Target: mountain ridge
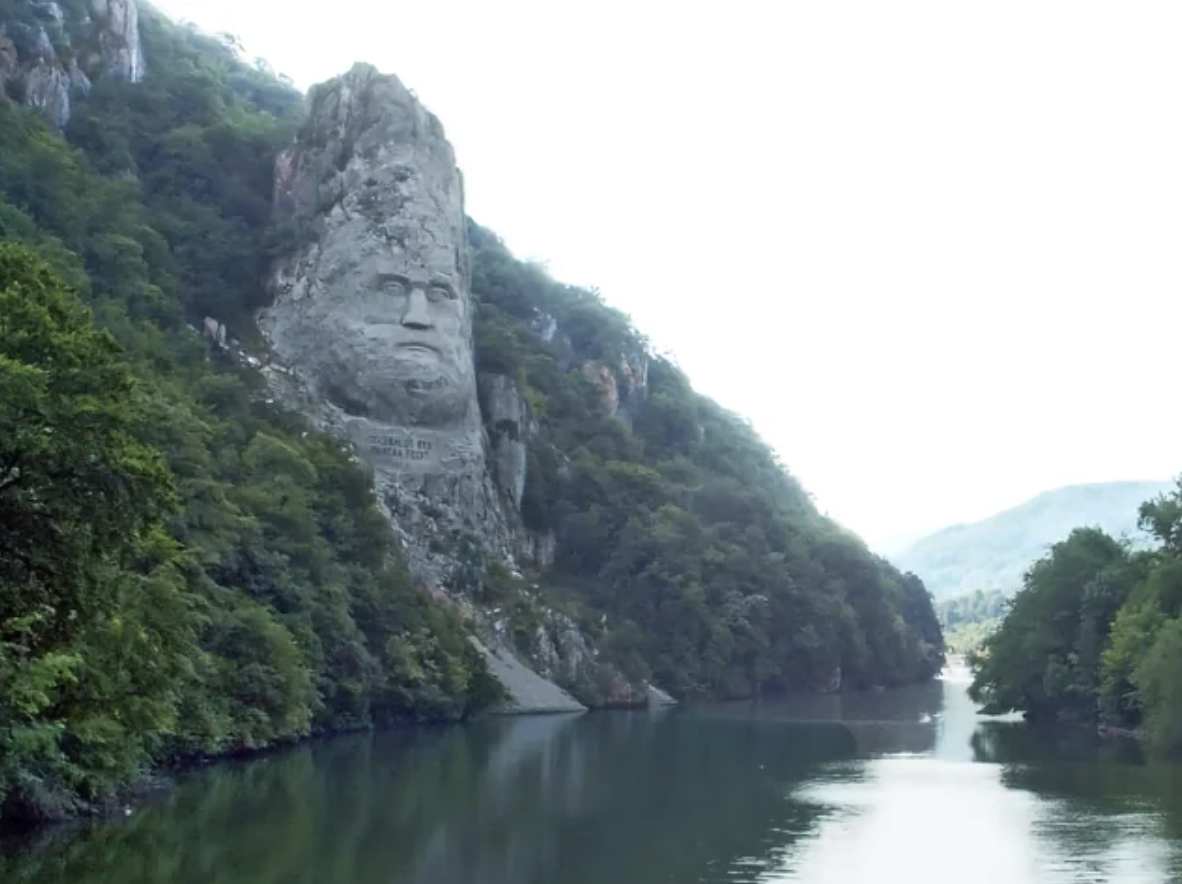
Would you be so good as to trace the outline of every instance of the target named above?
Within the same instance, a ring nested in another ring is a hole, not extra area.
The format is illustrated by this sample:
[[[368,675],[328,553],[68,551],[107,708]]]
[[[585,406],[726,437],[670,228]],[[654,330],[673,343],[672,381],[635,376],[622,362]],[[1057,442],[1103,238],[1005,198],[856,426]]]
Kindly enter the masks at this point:
[[[1020,588],[1023,571],[1053,544],[1065,538],[1073,528],[1095,525],[1116,536],[1127,535],[1136,546],[1144,543],[1148,537],[1136,527],[1139,504],[1175,487],[1172,480],[1139,479],[1108,482],[1077,483],[1043,491],[1026,500],[977,521],[949,525],[921,538],[887,557],[901,569],[918,575],[936,598],[949,598],[975,592],[996,590],[1011,594]]]

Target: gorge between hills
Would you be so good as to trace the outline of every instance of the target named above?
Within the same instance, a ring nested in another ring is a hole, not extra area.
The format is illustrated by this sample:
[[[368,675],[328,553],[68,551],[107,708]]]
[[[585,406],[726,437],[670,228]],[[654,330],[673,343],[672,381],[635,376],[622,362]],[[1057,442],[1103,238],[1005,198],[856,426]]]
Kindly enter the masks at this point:
[[[463,175],[442,123],[397,77],[362,63],[302,95],[262,63],[247,64],[234,46],[134,0],[0,0],[0,811],[0,878],[22,881],[248,881],[853,880],[855,854],[886,869],[913,850],[894,824],[860,836],[861,810],[882,821],[903,811],[962,847],[947,823],[948,807],[970,807],[999,850],[979,872],[1070,876],[1084,868],[1177,869],[1172,804],[1152,777],[1125,778],[1122,765],[1149,765],[1136,744],[1098,746],[1077,736],[1050,747],[1022,724],[982,721],[946,651],[929,590],[818,510],[802,485],[741,417],[695,392],[686,375],[595,293],[556,281],[466,214]],[[1108,780],[1084,783],[1072,763],[1102,757]],[[1123,830],[1089,843],[1084,833],[1118,818]],[[1113,817],[1132,792],[1143,805]],[[1074,823],[1047,828],[1061,809]]]

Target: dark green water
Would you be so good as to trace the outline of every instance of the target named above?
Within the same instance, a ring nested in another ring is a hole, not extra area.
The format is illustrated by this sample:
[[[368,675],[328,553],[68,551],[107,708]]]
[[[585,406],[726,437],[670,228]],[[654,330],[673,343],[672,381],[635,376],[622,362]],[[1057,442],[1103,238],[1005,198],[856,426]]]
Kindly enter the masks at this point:
[[[1010,884],[1073,882],[1162,882],[1182,880],[1182,767],[1147,764],[1132,744],[1098,743],[1080,732],[1052,736],[977,718],[960,682],[948,681],[886,694],[668,711],[494,720],[467,727],[349,738],[194,775],[167,797],[119,822],[54,832],[0,848],[0,881],[11,884],[604,884],[735,882]]]

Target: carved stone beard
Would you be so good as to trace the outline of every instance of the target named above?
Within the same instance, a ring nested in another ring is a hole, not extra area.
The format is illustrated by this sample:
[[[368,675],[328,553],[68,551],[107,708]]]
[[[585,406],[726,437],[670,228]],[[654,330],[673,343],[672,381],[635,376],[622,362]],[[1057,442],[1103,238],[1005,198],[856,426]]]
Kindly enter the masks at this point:
[[[438,337],[428,345],[413,340],[408,343],[403,330],[391,324],[361,325],[349,318],[313,310],[300,323],[306,336],[314,334],[321,343],[319,360],[304,365],[310,380],[326,400],[348,415],[394,426],[411,426],[442,430],[470,426],[476,396],[472,351],[466,338]]]
[[[470,368],[470,355],[466,361],[445,360],[438,353],[400,348],[379,365],[365,365],[358,374],[357,383],[372,392],[372,404],[368,416],[373,420],[390,424],[439,429],[463,426],[469,423],[471,405],[474,400],[474,378]]]

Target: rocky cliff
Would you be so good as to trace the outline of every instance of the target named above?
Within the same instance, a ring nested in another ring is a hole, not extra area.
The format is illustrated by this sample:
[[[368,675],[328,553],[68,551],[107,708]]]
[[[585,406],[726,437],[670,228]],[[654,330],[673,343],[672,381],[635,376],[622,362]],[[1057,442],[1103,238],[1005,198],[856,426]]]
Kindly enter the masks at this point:
[[[372,466],[379,494],[400,534],[414,574],[440,586],[454,582],[462,565],[453,551],[459,535],[470,538],[479,550],[507,558],[512,554],[509,527],[488,468],[472,346],[472,314],[461,177],[441,126],[395,78],[359,64],[347,75],[311,91],[307,119],[295,143],[276,163],[275,205],[276,219],[295,232],[297,247],[277,263],[270,284],[275,300],[258,321],[279,363],[291,371],[277,388],[291,403],[351,441],[359,455]]]
[[[333,456],[347,453],[370,473],[390,535],[419,584],[469,622],[473,640],[523,710],[665,701],[647,682],[655,681],[679,697],[748,697],[765,693],[911,683],[939,671],[943,642],[924,585],[871,555],[861,542],[820,515],[805,491],[743,420],[696,393],[681,370],[655,354],[629,320],[593,292],[566,285],[511,255],[495,235],[465,218],[463,182],[441,125],[398,80],[363,65],[301,97],[261,66],[243,66],[234,48],[123,0],[0,0],[0,63],[9,96],[35,107],[59,128],[91,78],[104,76],[62,134],[109,179],[40,188],[42,128],[35,115],[4,104],[0,179],[59,236],[95,235],[71,244],[87,259],[67,268],[77,279],[93,275],[133,349],[149,346],[160,327],[205,328],[210,372],[226,372],[292,437],[328,444],[291,410],[334,435]],[[429,647],[403,614],[383,626],[407,631],[392,645],[378,630],[372,675],[415,686],[415,708],[464,708],[467,695],[446,665],[417,663],[406,648]],[[291,617],[285,548],[304,550],[305,538],[281,519],[264,548],[275,574],[260,580],[257,543],[218,543],[211,580],[236,595],[281,587],[276,612]],[[332,554],[358,558],[333,519],[316,524]],[[82,204],[101,215],[83,224],[59,192],[114,195]],[[440,616],[436,638],[459,635],[458,621],[417,595],[424,616]],[[137,178],[145,203],[138,217],[107,213],[106,206],[130,199]],[[373,518],[365,548],[385,562],[383,521]],[[226,407],[213,381],[197,390],[203,408]],[[444,656],[479,662],[462,638]],[[320,558],[310,558],[307,585],[325,579]],[[310,661],[320,660],[321,647],[300,631]],[[209,458],[231,475],[236,455]],[[319,589],[306,595],[311,604],[332,597]]]
[[[0,7],[0,95],[40,109],[56,128],[63,128],[70,119],[71,101],[88,93],[93,79],[106,74],[137,83],[143,78],[145,67],[138,26],[139,12],[135,0],[42,0],[38,2],[10,3],[11,9]]]
[[[359,64],[345,75],[311,90],[305,120],[293,144],[276,162],[274,213],[291,247],[275,264],[269,283],[274,302],[259,314],[259,325],[270,347],[266,370],[275,394],[348,442],[372,471],[378,495],[413,573],[443,600],[466,600],[482,582],[489,561],[513,575],[546,544],[525,529],[519,516],[526,480],[529,409],[512,378],[490,372],[477,377],[473,341],[473,304],[462,178],[440,122],[395,78]],[[604,685],[603,700],[630,705],[646,702],[645,692],[614,672],[601,672],[595,653],[572,620],[543,607],[544,621],[528,641],[534,665],[561,685]],[[507,614],[467,604],[492,667],[510,689],[518,709],[581,709],[566,692],[530,671],[513,653]],[[613,412],[621,406],[614,380],[609,404]]]

